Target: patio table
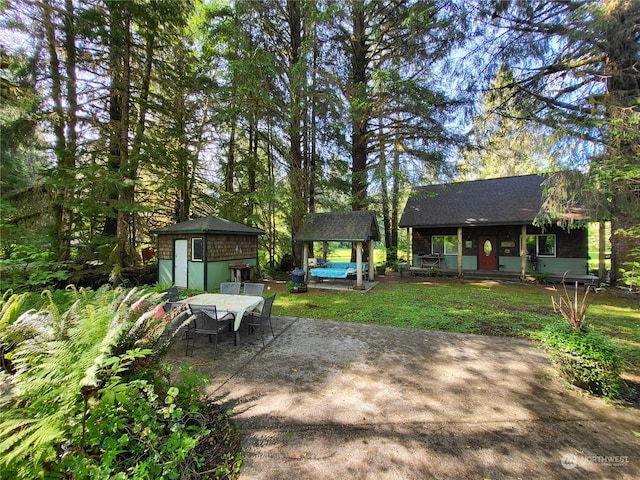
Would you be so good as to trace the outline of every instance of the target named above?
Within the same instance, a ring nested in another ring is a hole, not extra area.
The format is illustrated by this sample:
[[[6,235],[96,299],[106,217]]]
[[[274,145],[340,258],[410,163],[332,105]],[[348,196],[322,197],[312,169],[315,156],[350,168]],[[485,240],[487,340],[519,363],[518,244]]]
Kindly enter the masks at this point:
[[[235,346],[239,344],[239,329],[245,312],[257,311],[261,311],[265,300],[262,296],[244,295],[220,294],[200,294],[189,298],[185,302],[196,305],[215,305],[218,310],[222,310],[230,312],[235,315],[234,329],[235,335],[234,342]]]

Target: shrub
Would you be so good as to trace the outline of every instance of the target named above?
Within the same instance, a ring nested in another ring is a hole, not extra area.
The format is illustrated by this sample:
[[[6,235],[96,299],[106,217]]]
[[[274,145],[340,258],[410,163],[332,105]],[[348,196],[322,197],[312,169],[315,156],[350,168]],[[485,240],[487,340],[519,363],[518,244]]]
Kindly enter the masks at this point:
[[[200,415],[202,401],[200,388],[204,383],[204,377],[200,377],[200,382],[172,387],[161,374],[150,380],[133,377],[125,380],[115,377],[97,393],[96,399],[88,409],[88,414],[82,430],[80,447],[72,450],[61,459],[66,474],[72,472],[75,479],[88,479],[111,478],[126,473],[128,478],[183,478],[184,465],[202,438],[210,433]]]
[[[289,293],[304,293],[308,291],[308,288],[306,284],[294,284],[292,280],[291,280],[287,282],[287,288]]]
[[[628,256],[629,260],[622,263],[623,267],[620,270],[622,277],[622,283],[628,287],[629,291],[636,291],[640,290],[640,247],[636,247],[629,252]]]
[[[543,331],[538,334],[539,339],[551,349],[551,358],[554,365],[559,371],[570,383],[593,393],[612,399],[618,396],[621,380],[620,376],[621,360],[614,346],[608,337],[593,331],[589,326],[583,326],[582,330],[574,330],[569,324],[562,322],[557,322],[547,325]]]
[[[201,411],[205,404],[200,394],[205,378],[186,370],[181,385],[170,385],[168,370],[158,366],[158,360],[170,340],[165,331],[180,309],[158,316],[160,295],[131,290],[105,288],[97,292],[76,291],[76,302],[61,314],[53,302],[40,311],[29,310],[16,318],[16,309],[23,304],[19,295],[3,301],[0,322],[0,343],[12,340],[10,356],[13,371],[0,373],[9,398],[0,407],[0,471],[8,478],[26,479],[48,477],[84,479],[131,478],[184,478],[190,470],[184,464],[197,465],[199,461],[194,447],[211,432]]]
[[[11,289],[18,291],[36,290],[57,284],[69,278],[67,269],[69,265],[65,262],[58,262],[49,246],[35,243],[14,244],[10,252],[4,252],[4,256],[0,260],[0,290],[4,291]]]
[[[573,296],[573,298],[569,293],[563,281],[564,296],[560,296],[558,300],[552,297],[552,301],[554,312],[558,313],[558,311],[573,329],[578,331],[583,329],[584,323],[586,316],[586,312],[588,305],[587,300],[589,289],[585,287],[585,293],[581,300],[579,299],[578,292],[578,282],[575,282],[575,290]]]

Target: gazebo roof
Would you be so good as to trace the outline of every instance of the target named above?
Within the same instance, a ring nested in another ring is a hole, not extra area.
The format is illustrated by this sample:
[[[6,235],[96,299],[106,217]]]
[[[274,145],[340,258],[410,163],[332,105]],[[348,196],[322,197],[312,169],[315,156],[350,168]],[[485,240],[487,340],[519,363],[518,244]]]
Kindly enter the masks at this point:
[[[266,233],[262,230],[213,216],[209,216],[182,222],[151,231],[154,234],[197,234],[201,233],[224,234],[249,235],[262,235]]]
[[[375,213],[371,211],[352,211],[348,212],[311,213],[306,216],[303,224],[293,240],[303,242],[326,241],[338,241],[361,242],[372,240],[378,241],[381,237]]]

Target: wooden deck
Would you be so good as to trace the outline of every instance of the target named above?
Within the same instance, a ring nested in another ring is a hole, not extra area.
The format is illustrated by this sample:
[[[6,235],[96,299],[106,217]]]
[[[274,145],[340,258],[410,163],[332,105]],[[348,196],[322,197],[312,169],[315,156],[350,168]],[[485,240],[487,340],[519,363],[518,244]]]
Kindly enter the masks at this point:
[[[571,274],[565,275],[543,274],[534,275],[528,271],[524,281],[531,282],[562,283],[573,283],[577,282],[589,286],[597,286],[600,282],[599,277],[592,275],[575,275]],[[489,270],[463,270],[463,278],[474,279],[498,280],[509,281],[521,281],[519,272],[509,272]],[[432,276],[433,273],[432,268],[410,267],[408,272],[412,275],[423,276]],[[439,269],[437,275],[444,276],[458,276],[457,270],[449,269]]]

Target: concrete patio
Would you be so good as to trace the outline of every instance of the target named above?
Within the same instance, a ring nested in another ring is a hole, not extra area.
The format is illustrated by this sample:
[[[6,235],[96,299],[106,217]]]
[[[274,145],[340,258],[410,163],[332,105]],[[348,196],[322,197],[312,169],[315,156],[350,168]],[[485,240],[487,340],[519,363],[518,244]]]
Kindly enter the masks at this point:
[[[258,333],[250,336],[243,332],[241,344],[234,348],[232,335],[222,337],[215,356],[205,338],[197,343],[193,359],[184,355],[184,342],[177,338],[167,358],[175,365],[190,363],[211,378],[208,393],[235,411],[234,419],[242,431],[243,455],[242,479],[294,479],[555,478],[640,478],[640,417],[637,410],[611,406],[598,398],[585,395],[560,381],[549,364],[548,356],[529,341],[519,339],[456,334],[297,318],[274,317],[275,339],[269,331],[265,349]]]

